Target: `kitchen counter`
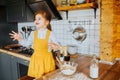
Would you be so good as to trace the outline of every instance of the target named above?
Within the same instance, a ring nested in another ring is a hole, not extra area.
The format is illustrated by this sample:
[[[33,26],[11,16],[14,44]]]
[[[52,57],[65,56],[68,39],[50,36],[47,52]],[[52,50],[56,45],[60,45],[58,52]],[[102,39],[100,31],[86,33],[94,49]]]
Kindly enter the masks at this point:
[[[97,79],[93,79],[96,80],[120,80],[120,75],[119,77],[120,73],[120,61],[117,61],[113,64],[108,64],[99,62],[99,76]],[[89,70],[90,62],[92,58],[88,56],[79,55],[74,57],[73,57],[75,62],[79,63],[78,64],[78,67],[76,73],[74,74],[79,73],[85,76],[84,77],[86,76],[88,79],[87,80],[94,80],[92,79],[90,78],[89,74]],[[56,76],[61,76],[63,75],[61,74],[59,69],[58,69],[54,71],[50,73],[49,73],[38,79],[36,80],[49,80],[47,79],[52,80],[54,80],[51,78],[54,78],[56,80],[55,78]],[[62,76],[61,78],[59,77],[57,80],[61,80]],[[81,79],[80,77],[80,80],[85,80],[87,79]],[[69,77],[71,77],[70,75]]]
[[[30,56],[25,54],[19,54],[21,53],[13,52],[8,50],[2,49],[0,49],[0,52],[2,52],[16,57],[21,58],[25,60],[31,61],[30,60]]]
[[[120,75],[119,77],[120,71],[120,61],[117,61],[112,64],[108,64],[101,62],[99,62],[99,77],[96,79],[94,80],[120,80]],[[71,56],[71,60],[72,60],[78,63],[78,67],[76,73],[81,73],[85,75],[83,76],[85,76],[90,79],[91,79],[89,75],[89,70],[90,62],[92,58],[89,56],[82,55],[78,54],[73,55]],[[9,51],[4,49],[0,49],[0,53],[1,52],[17,57],[22,58],[22,59],[30,61],[30,56],[28,55],[22,54],[15,52]],[[38,79],[36,80],[47,80],[51,78],[56,77],[59,73],[59,75],[61,74],[59,69],[56,70],[45,75]],[[28,78],[26,79],[21,79],[23,80],[29,80],[31,79],[27,79],[30,77],[26,77]]]

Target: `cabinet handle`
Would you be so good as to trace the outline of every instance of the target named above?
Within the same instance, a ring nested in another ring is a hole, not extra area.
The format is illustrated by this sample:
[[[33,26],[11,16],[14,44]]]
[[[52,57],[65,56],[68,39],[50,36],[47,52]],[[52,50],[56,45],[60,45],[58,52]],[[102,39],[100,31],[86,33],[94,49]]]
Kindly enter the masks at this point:
[[[25,60],[24,60],[25,63],[29,61]]]

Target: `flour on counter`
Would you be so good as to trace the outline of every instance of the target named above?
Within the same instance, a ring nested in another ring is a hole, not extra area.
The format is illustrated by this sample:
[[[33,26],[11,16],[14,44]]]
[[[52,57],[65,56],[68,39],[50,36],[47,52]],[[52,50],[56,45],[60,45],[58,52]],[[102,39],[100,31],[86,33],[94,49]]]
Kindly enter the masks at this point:
[[[76,71],[74,71],[70,69],[65,69],[67,70],[62,70],[61,72],[67,75],[70,75],[74,73]]]
[[[55,77],[50,78],[47,80],[92,80],[92,79],[87,77],[85,74],[81,73],[75,73],[74,75],[70,76],[66,76],[61,74],[61,72],[57,73]]]

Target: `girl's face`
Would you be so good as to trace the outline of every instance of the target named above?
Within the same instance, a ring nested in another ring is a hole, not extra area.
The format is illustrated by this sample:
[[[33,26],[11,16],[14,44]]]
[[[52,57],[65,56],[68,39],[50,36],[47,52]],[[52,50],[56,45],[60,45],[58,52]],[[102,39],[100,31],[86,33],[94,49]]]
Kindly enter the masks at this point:
[[[35,21],[34,22],[37,28],[40,29],[45,29],[47,26],[49,22],[49,21],[44,18],[41,14],[37,14],[35,17]]]

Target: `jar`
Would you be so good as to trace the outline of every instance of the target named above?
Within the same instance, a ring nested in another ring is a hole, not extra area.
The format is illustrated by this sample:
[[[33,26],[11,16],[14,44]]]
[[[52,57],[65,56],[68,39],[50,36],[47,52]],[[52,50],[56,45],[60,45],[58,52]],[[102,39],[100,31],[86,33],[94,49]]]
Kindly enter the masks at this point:
[[[67,6],[69,4],[68,1],[69,0],[61,0],[61,6]]]
[[[77,0],[77,4],[81,4],[86,2],[88,0]]]
[[[98,60],[97,60],[95,55],[94,54],[92,61],[91,59],[90,72],[90,77],[93,78],[98,78],[99,69],[98,64]]]
[[[76,5],[77,4],[77,0],[70,0],[69,3],[71,6]]]

